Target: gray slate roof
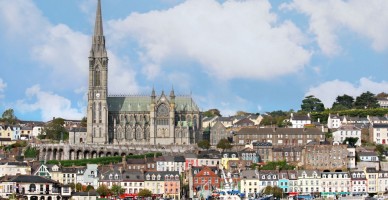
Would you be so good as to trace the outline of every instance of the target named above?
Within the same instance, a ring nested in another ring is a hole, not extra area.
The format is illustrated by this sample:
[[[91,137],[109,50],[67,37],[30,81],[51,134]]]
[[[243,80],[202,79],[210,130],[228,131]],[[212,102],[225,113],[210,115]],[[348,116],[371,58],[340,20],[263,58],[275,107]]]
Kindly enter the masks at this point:
[[[151,96],[138,96],[134,95],[132,96],[110,96],[107,98],[109,110],[111,112],[134,112],[132,111],[141,112],[149,112],[150,108],[151,100]],[[191,96],[176,96],[175,101],[175,105],[176,111],[199,111],[198,107],[194,101]],[[168,100],[169,102],[169,97],[165,96]]]

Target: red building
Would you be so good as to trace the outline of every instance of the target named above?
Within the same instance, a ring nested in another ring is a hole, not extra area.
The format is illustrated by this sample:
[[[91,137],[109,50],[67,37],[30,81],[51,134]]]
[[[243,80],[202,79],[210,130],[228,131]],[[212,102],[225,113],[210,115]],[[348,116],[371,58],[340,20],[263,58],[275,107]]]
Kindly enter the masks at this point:
[[[201,171],[194,175],[193,183],[193,187],[194,191],[203,190],[212,190],[218,188],[220,188],[221,184],[221,179],[219,175],[219,171],[217,170],[216,172],[212,171],[212,169],[206,166],[204,166]]]

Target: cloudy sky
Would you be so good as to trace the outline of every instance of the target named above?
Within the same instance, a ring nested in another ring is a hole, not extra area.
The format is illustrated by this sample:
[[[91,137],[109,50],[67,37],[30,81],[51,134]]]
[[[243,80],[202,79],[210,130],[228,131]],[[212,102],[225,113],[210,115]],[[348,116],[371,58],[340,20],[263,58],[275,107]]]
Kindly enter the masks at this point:
[[[109,94],[150,94],[153,86],[159,94],[162,90],[169,92],[173,85],[176,94],[186,95],[191,94],[201,109],[218,108],[224,116],[231,115],[240,110],[254,113],[277,110],[299,110],[302,99],[307,95],[315,95],[323,101],[326,107],[330,107],[337,96],[345,94],[356,96],[368,90],[374,93],[388,92],[388,1],[384,0],[277,0],[143,0],[102,0],[103,19],[109,58]],[[12,107],[17,117],[24,120],[48,120],[54,117],[80,119],[85,116],[88,67],[88,59],[95,16],[96,0],[68,0],[64,1],[42,0],[0,0],[0,112]]]

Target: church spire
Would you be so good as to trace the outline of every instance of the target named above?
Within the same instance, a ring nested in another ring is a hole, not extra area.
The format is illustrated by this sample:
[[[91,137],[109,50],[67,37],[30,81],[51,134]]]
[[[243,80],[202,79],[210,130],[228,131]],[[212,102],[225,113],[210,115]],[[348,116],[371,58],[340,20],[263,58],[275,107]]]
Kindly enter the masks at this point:
[[[97,4],[96,15],[94,31],[92,43],[92,49],[91,47],[90,57],[107,57],[106,49],[105,44],[105,38],[103,34],[103,24],[102,19],[101,4],[101,0],[98,0]]]
[[[94,32],[94,36],[103,36],[103,27],[102,23],[101,6],[101,0],[98,0],[98,3],[96,13],[95,27]]]

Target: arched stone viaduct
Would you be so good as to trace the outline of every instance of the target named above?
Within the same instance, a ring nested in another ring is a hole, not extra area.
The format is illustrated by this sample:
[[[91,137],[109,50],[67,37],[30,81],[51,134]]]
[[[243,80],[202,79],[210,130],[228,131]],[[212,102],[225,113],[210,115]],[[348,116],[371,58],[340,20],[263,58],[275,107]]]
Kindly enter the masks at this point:
[[[33,144],[33,146],[39,149],[39,160],[74,160],[83,159],[104,157],[109,156],[117,156],[136,155],[140,154],[149,153],[160,152],[164,154],[173,153],[179,153],[192,152],[195,147],[190,145],[168,145],[164,146],[142,145],[129,145],[95,144],[82,144],[78,145],[72,144],[63,144]]]

